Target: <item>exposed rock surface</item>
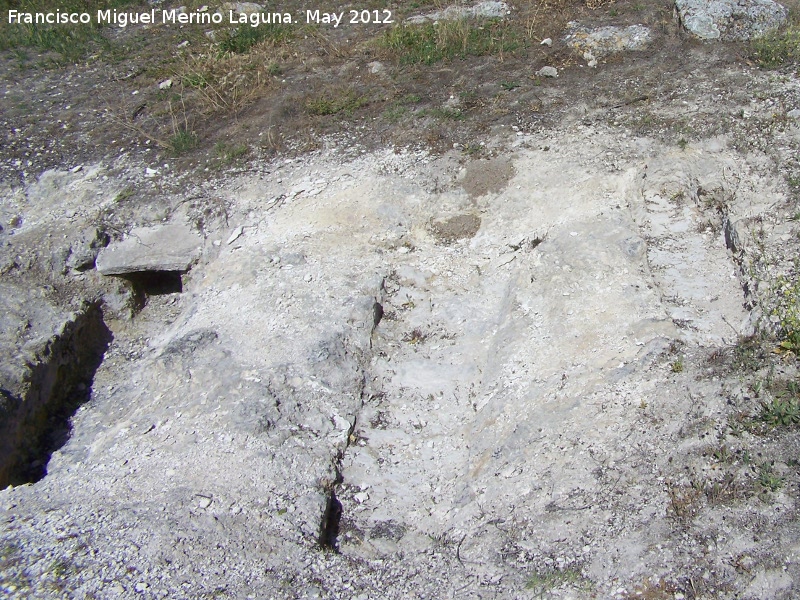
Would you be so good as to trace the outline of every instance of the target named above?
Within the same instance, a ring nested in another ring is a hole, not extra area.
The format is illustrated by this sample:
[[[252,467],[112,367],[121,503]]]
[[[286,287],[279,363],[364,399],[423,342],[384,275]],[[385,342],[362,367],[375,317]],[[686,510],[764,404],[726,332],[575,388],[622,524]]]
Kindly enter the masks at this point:
[[[50,452],[66,440],[60,428],[67,427],[66,419],[72,414],[64,410],[65,405],[75,404],[88,395],[94,371],[99,365],[110,338],[96,306],[86,305],[76,312],[67,312],[55,306],[35,290],[26,290],[9,283],[0,284],[0,417],[0,487],[37,480],[43,475]]]
[[[193,261],[197,259],[202,249],[203,241],[198,232],[183,223],[172,223],[164,225],[144,228],[135,228],[121,241],[112,243],[99,252],[96,262],[97,271],[105,275],[121,275],[133,273],[157,271],[183,272],[188,270]]]
[[[477,144],[466,135],[443,152],[358,144],[359,138],[320,138],[320,151],[276,156],[266,154],[193,180],[147,151],[35,174],[0,183],[0,372],[3,378],[0,411],[18,409],[35,377],[84,385],[68,442],[54,453],[37,483],[0,490],[0,596],[27,598],[390,598],[701,598],[725,600],[792,600],[800,588],[797,427],[767,427],[758,415],[762,402],[788,396],[768,382],[797,381],[792,357],[749,337],[767,304],[797,279],[800,224],[797,219],[798,134],[789,110],[799,103],[797,76],[765,74],[728,56],[722,48],[694,44],[678,64],[670,60],[679,40],[595,73],[559,62],[561,78],[520,85],[492,58],[481,57],[474,69],[489,72],[491,96],[520,96],[513,113],[477,106],[460,88],[431,90],[430,106],[458,108],[487,127]],[[177,222],[181,210],[189,223],[176,236],[161,224],[143,249],[142,236],[115,243],[138,269],[171,268],[177,263],[138,256],[156,247],[163,256],[185,234],[188,240],[182,292],[160,290],[126,315],[127,278],[104,277],[91,267],[93,252],[132,223]],[[85,341],[74,333],[89,322],[101,333],[114,336],[96,372]],[[744,364],[762,361],[761,351],[776,360],[756,373]],[[0,434],[18,453],[26,436]],[[781,325],[762,317],[759,333]],[[398,73],[387,58],[386,77]],[[348,64],[368,66],[365,55]]]
[[[452,5],[438,11],[410,17],[406,19],[406,23],[415,24],[447,20],[455,20],[469,18],[505,18],[510,12],[510,7],[506,2],[494,1],[483,1],[470,6],[466,6]]]
[[[570,47],[581,52],[590,52],[596,57],[600,57],[617,52],[643,50],[648,46],[652,39],[651,29],[643,25],[633,25],[625,27],[613,26],[608,26],[596,28],[588,28],[572,21],[568,26],[568,32],[564,39],[565,43]]]
[[[761,36],[781,26],[786,20],[788,14],[786,8],[773,0],[676,0],[675,4],[682,24],[689,33],[703,40],[742,41]]]
[[[236,220],[251,215],[246,234],[194,269],[185,290],[160,308],[154,300],[133,323],[115,323],[115,342],[94,380],[91,408],[79,409],[71,442],[51,458],[47,477],[33,487],[14,487],[2,493],[6,580],[24,590],[47,584],[55,560],[75,567],[71,591],[78,596],[201,595],[224,589],[234,597],[336,596],[341,586],[381,597],[439,597],[491,589],[503,598],[521,595],[539,568],[575,573],[578,589],[592,581],[605,593],[669,568],[676,553],[701,554],[708,568],[720,569],[739,538],[721,539],[712,557],[670,535],[669,490],[660,479],[685,442],[681,436],[700,393],[711,412],[725,402],[711,381],[688,382],[670,368],[675,349],[722,348],[753,328],[743,307],[742,281],[722,231],[706,230],[706,202],[723,200],[728,220],[759,218],[776,200],[776,193],[747,163],[715,143],[683,151],[640,138],[632,148],[602,128],[582,127],[519,140],[514,151],[501,159],[475,162],[453,174],[464,190],[426,192],[426,182],[453,169],[449,158],[433,159],[422,153],[383,151],[342,162],[329,153],[305,158],[295,175],[280,166],[268,181],[237,177],[219,192],[234,202]],[[723,174],[734,170],[754,183],[735,194]],[[326,173],[324,189],[302,184],[308,173]],[[339,554],[319,552],[320,543],[338,547]],[[285,199],[268,209],[263,197]]]

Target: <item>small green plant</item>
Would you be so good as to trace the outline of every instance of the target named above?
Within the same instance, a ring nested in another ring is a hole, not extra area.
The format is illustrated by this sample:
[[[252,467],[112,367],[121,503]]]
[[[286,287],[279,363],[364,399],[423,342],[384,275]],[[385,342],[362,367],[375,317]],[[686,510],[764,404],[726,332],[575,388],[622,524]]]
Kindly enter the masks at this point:
[[[784,478],[775,473],[773,468],[773,464],[769,462],[764,462],[759,466],[757,480],[757,484],[765,491],[775,492],[782,488],[784,483]]]
[[[355,110],[368,104],[370,99],[367,96],[359,94],[351,89],[346,90],[336,90],[325,92],[317,96],[306,101],[305,105],[307,112],[313,115],[324,116],[342,113],[348,115],[352,115]]]
[[[509,91],[513,90],[517,88],[521,85],[519,82],[515,81],[502,81],[504,82],[500,82],[500,85],[504,90]]]
[[[525,587],[540,596],[549,591],[564,585],[569,585],[577,588],[583,591],[590,591],[593,587],[592,582],[584,577],[578,569],[567,569],[547,572],[537,572],[530,576],[527,581]]]
[[[113,202],[116,203],[120,203],[134,196],[135,192],[134,188],[132,186],[128,186],[122,190],[114,197]]]
[[[222,52],[228,52],[236,54],[247,54],[253,47],[262,42],[267,41],[274,44],[285,42],[290,38],[290,30],[286,25],[272,23],[274,24],[263,24],[258,27],[253,27],[248,24],[242,24],[221,41],[219,47]]]
[[[688,141],[684,138],[680,138],[677,143],[678,147],[682,150],[685,150],[688,146]]]
[[[465,113],[460,109],[448,108],[434,108],[424,112],[427,114],[437,119],[459,121],[464,120],[466,117]]]
[[[781,338],[778,349],[779,351],[793,353],[796,357],[800,352],[800,281],[793,281],[789,277],[780,276],[776,283],[776,304],[772,311],[772,316],[777,319],[779,331]]]
[[[679,373],[683,372],[685,367],[684,362],[682,357],[678,357],[676,360],[671,363],[670,368],[673,373]]]
[[[248,146],[244,144],[229,145],[223,142],[218,142],[214,148],[214,153],[221,163],[226,164],[232,163],[242,158],[248,154],[249,150]]]
[[[764,347],[765,341],[758,333],[753,335],[744,337],[739,339],[733,349],[733,366],[737,369],[744,372],[754,372],[761,368],[764,363],[765,357]]]
[[[208,81],[206,77],[202,74],[193,72],[188,74],[184,75],[183,80],[183,84],[187,87],[204,88],[208,85]]]
[[[185,128],[178,128],[167,141],[167,149],[174,155],[178,155],[183,154],[197,147],[199,143],[199,139],[196,133]]]
[[[731,460],[731,456],[727,446],[724,444],[719,447],[713,450],[712,453],[713,458],[718,462],[722,463],[726,463]]]
[[[392,105],[383,112],[383,117],[388,121],[394,123],[398,122],[402,117],[406,115],[409,111],[408,107],[397,105]]]
[[[784,396],[775,398],[769,401],[761,401],[761,410],[758,416],[758,419],[771,426],[788,426],[800,423],[800,404],[795,397],[788,397]]]
[[[792,26],[783,31],[756,38],[751,45],[751,51],[755,60],[762,68],[771,69],[779,68],[789,63],[800,61],[800,26]]]

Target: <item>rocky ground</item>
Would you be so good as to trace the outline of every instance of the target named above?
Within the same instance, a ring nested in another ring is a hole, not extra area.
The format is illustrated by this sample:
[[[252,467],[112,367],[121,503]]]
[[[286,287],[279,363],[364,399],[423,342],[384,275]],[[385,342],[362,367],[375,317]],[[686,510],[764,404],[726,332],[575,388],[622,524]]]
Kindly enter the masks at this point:
[[[800,399],[795,373],[800,313],[796,258],[800,243],[800,83],[796,61],[771,70],[759,66],[748,38],[788,12],[759,1],[732,15],[726,2],[711,3],[713,21],[689,2],[585,2],[501,7],[501,20],[553,11],[557,18],[534,21],[538,37],[523,50],[414,64],[361,47],[348,51],[339,30],[305,37],[279,49],[284,87],[270,84],[247,104],[227,112],[196,113],[191,147],[178,154],[164,107],[173,61],[150,70],[119,48],[139,48],[142,62],[204,34],[163,29],[145,49],[141,27],[105,33],[122,57],[52,65],[50,56],[8,51],[2,58],[3,181],[0,192],[1,388],[0,591],[13,598],[795,598],[800,584]],[[316,114],[306,95],[346,76],[353,91],[369,86],[372,100],[329,114]],[[407,16],[428,18],[445,19],[443,4],[422,4]],[[328,49],[314,60],[307,44]]]

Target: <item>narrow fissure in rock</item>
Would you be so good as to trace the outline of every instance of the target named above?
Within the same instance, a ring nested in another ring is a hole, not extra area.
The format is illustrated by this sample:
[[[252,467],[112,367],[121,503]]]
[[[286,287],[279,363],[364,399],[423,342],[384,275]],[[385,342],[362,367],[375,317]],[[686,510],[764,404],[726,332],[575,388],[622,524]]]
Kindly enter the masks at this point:
[[[89,400],[94,376],[112,339],[112,334],[104,322],[102,311],[98,305],[90,305],[64,326],[62,332],[47,343],[41,354],[41,361],[32,365],[23,390],[19,396],[4,389],[0,401],[0,488],[39,481],[47,474],[47,466],[52,453],[64,446],[71,434],[71,419],[79,407]]]
[[[332,550],[338,553],[338,539],[340,523],[342,516],[342,505],[336,496],[335,490],[331,490],[323,517],[320,536],[320,544],[322,548]]]

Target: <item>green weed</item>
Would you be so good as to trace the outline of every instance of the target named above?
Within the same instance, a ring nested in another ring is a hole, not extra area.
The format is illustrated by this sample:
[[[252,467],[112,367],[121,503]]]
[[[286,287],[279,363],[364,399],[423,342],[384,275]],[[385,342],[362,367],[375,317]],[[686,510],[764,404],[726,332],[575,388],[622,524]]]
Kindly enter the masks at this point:
[[[179,128],[167,141],[167,148],[175,156],[185,153],[197,147],[199,143],[199,139],[196,133],[185,128]]]
[[[784,484],[784,478],[775,473],[773,467],[772,463],[766,462],[760,465],[757,478],[757,484],[765,491],[775,492],[782,488]]]
[[[444,120],[461,121],[465,119],[466,117],[465,113],[460,109],[448,108],[434,108],[424,111],[424,114],[429,115],[435,118]]]
[[[350,116],[357,109],[368,104],[370,99],[367,96],[359,94],[351,89],[346,90],[336,90],[328,91],[306,101],[305,107],[308,112],[313,115],[324,116],[342,113]]]
[[[214,153],[221,163],[226,164],[232,163],[242,158],[248,154],[249,150],[248,146],[244,144],[229,145],[223,142],[218,142],[214,148]]]
[[[758,416],[759,420],[772,426],[788,426],[800,423],[800,405],[796,397],[788,397],[784,396],[775,398],[769,401],[761,401],[761,410]]]
[[[566,585],[577,587],[584,591],[591,591],[593,584],[583,576],[578,569],[566,569],[562,571],[538,572],[533,574],[527,581],[525,587],[537,594],[541,595],[550,590]]]
[[[220,43],[220,51],[238,54],[247,54],[253,47],[262,42],[267,41],[274,44],[282,43],[290,39],[291,31],[287,25],[273,23],[271,24],[263,24],[258,27],[253,27],[248,24],[242,24],[234,30],[224,39]]]
[[[776,283],[776,305],[772,311],[772,316],[777,318],[779,333],[781,337],[778,350],[791,353],[797,356],[800,352],[800,281],[793,281],[789,278],[781,276]]]
[[[757,63],[763,68],[770,69],[776,69],[791,63],[800,61],[800,26],[794,26],[788,28],[784,31],[767,35],[753,40],[751,47],[752,54]]]

